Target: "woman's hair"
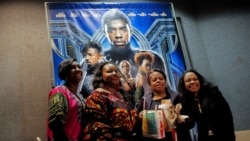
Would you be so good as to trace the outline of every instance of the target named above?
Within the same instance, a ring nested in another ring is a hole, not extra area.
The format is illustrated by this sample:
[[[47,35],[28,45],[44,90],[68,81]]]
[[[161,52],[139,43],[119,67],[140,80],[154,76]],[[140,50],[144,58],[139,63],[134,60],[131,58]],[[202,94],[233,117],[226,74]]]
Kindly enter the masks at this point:
[[[66,59],[61,62],[58,67],[58,74],[60,79],[66,81],[67,76],[72,68],[72,64],[74,61],[78,61],[77,60],[73,58],[73,60],[71,57],[70,59]]]
[[[92,84],[93,84],[93,88],[95,89],[98,88],[102,88],[104,83],[102,76],[102,71],[104,66],[108,64],[112,64],[116,66],[114,63],[110,62],[104,62],[102,63],[101,63],[99,67],[97,69],[95,73],[95,74]]]
[[[213,84],[206,80],[205,77],[204,77],[198,72],[195,70],[192,69],[185,71],[179,80],[178,86],[178,90],[179,92],[185,94],[183,93],[188,93],[188,92],[185,87],[184,78],[187,73],[192,72],[196,75],[200,84],[200,90],[203,90],[203,88],[208,87],[212,87],[213,85]]]
[[[147,81],[150,86],[151,73],[152,74],[154,72],[158,72],[163,75],[163,76],[166,81],[166,76],[164,72],[162,70],[153,68],[154,69],[151,69],[148,75]]]
[[[154,62],[154,55],[151,53],[147,51],[142,51],[137,53],[136,53],[134,57],[134,59],[135,63],[139,66],[142,64],[143,60],[147,59],[148,60],[152,62]]]

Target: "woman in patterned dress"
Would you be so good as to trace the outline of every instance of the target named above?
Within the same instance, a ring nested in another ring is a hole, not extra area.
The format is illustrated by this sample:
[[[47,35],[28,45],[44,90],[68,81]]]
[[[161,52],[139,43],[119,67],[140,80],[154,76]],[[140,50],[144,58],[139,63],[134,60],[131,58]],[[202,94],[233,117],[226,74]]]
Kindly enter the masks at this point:
[[[136,123],[137,115],[136,110],[129,103],[124,100],[123,95],[121,90],[120,73],[116,65],[110,62],[104,62],[97,71],[93,83],[94,90],[91,94],[86,100],[86,103],[84,117],[84,127],[83,133],[84,135],[83,140],[89,140],[96,141],[100,140],[117,141],[128,141],[132,140],[133,133],[133,129]]]

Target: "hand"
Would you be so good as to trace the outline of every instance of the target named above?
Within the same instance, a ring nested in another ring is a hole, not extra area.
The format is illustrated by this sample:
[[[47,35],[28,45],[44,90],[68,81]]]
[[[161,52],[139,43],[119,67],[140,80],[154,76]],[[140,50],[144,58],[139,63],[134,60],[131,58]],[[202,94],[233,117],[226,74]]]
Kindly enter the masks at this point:
[[[140,112],[138,116],[138,119],[141,120],[142,120],[143,116],[143,112],[146,112],[144,110]]]
[[[176,104],[175,111],[176,114],[180,114],[180,112],[182,108],[182,107],[181,103],[177,103],[179,104]]]
[[[186,118],[188,118],[188,116],[186,115],[182,115],[178,114],[177,117],[177,123],[180,123],[178,124],[183,123],[184,123]]]

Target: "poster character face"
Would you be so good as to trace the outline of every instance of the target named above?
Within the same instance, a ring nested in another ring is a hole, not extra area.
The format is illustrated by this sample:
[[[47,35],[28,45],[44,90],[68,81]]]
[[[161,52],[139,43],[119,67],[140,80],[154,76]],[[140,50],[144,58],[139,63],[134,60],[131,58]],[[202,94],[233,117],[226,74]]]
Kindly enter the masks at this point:
[[[130,68],[131,70],[130,63],[128,61],[124,60],[125,61],[122,61],[120,65],[121,71],[123,74],[130,74]]]
[[[148,74],[151,69],[152,63],[150,60],[146,59],[145,58],[142,62],[142,63],[139,67],[139,69],[143,72],[147,74],[147,72]]]
[[[84,56],[86,60],[87,65],[89,66],[93,66],[97,64],[100,59],[102,59],[103,55],[99,53],[99,51],[97,49],[93,48],[89,48],[86,50],[86,54],[85,52]]]
[[[152,67],[152,65],[154,61],[154,56],[151,52],[147,51],[141,51],[143,52],[139,52],[135,54],[134,59],[136,63],[139,67],[139,71],[140,71],[146,74],[149,73]]]
[[[128,25],[124,20],[120,19],[114,19],[116,20],[112,20],[107,24],[105,24],[105,30],[106,36],[110,44],[118,48],[124,48],[129,44],[130,40],[131,32],[130,34],[130,29]]]
[[[125,48],[130,43],[131,31],[131,22],[127,15],[118,9],[112,9],[107,11],[103,14],[101,22],[102,26],[103,29],[110,44],[115,47],[120,48]]]

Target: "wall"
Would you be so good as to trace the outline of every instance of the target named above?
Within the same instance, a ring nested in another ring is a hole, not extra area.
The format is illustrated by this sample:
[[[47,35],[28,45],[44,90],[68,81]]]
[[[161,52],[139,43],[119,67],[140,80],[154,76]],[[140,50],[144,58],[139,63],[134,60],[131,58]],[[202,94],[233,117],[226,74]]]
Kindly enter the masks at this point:
[[[248,70],[250,69],[250,39],[249,41],[250,34],[249,30],[250,20],[250,11],[249,6],[245,6],[240,3],[229,7],[226,3],[223,5],[209,5],[205,7],[203,6],[198,15],[199,28],[201,35],[209,61],[210,66],[215,83],[219,85],[222,92],[229,103],[233,112],[234,122],[235,126],[235,130],[245,130],[249,129],[250,125],[250,120],[249,122],[250,114],[249,105],[247,104],[250,100],[248,88],[250,85],[250,74]],[[201,64],[200,68],[204,66]]]
[[[20,141],[32,141],[38,136],[45,140],[46,130],[47,95],[51,85],[51,59],[45,15],[44,0],[0,0],[0,15],[1,19],[0,26],[0,64],[1,68],[0,79],[0,114],[1,112],[0,121],[1,128],[0,135],[0,140],[11,141],[17,140]],[[197,15],[192,4],[181,0],[175,0],[174,5],[177,17],[180,17],[186,44],[193,67],[200,71],[219,85],[225,96],[230,103],[234,114],[236,130],[249,130],[250,126],[247,120],[249,116],[247,108],[247,93],[245,89],[249,84],[249,74],[245,71],[249,69],[249,41],[247,38],[249,34],[249,29],[247,29],[249,13],[243,10],[231,10],[222,11],[218,8],[216,12],[211,14],[210,11],[202,11]],[[245,134],[240,131],[239,135]]]
[[[46,27],[46,22],[43,2],[28,2],[20,1],[16,2],[12,1],[1,1],[0,8],[0,15],[1,19],[0,26],[0,64],[1,68],[0,79],[0,111],[1,115],[0,120],[1,129],[0,134],[0,140],[4,141],[15,141],[13,140],[25,141],[34,140],[36,136],[45,136],[45,126],[47,99],[47,95],[50,88],[50,80],[51,76],[50,67],[50,52],[48,44],[48,37]]]

